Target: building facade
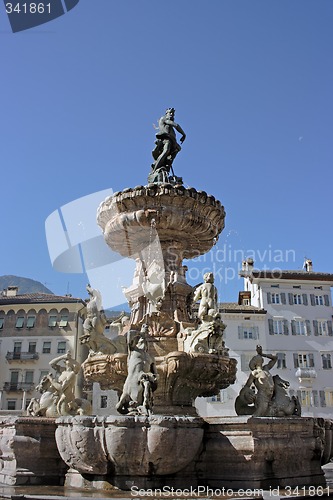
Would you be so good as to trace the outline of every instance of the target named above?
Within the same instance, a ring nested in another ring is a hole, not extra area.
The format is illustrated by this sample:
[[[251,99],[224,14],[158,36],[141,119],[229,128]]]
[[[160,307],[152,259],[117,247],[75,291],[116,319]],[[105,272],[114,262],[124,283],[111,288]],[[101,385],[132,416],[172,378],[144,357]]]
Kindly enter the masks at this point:
[[[237,392],[245,382],[249,374],[248,360],[255,354],[256,343],[262,345],[263,351],[277,355],[277,362],[271,373],[277,373],[290,383],[290,394],[298,395],[302,406],[302,415],[332,418],[333,414],[333,337],[332,318],[333,312],[331,290],[333,283],[333,274],[313,272],[311,260],[305,261],[305,271],[288,270],[262,271],[255,269],[253,259],[244,262],[240,274],[244,279],[244,291],[240,294],[254,310],[265,312],[260,316],[264,319],[256,337],[254,330],[250,341],[248,330],[242,330],[245,321],[243,311],[234,317],[235,325],[231,326],[229,314],[224,314],[224,320],[227,326],[225,331],[226,343],[231,355],[239,359],[236,385],[226,390],[228,394],[221,397],[228,401],[228,396]],[[230,414],[230,404],[214,402],[214,398],[207,405],[206,412],[212,414]]]
[[[58,296],[50,294],[38,293],[19,295],[17,287],[8,287],[0,297],[0,412],[5,413],[12,412],[23,413],[32,397],[39,398],[40,394],[35,389],[41,378],[50,371],[49,362],[54,358],[69,351],[75,359],[82,363],[85,354],[80,346],[79,337],[81,336],[84,313],[86,308],[84,300],[67,296]],[[82,379],[78,379],[77,392],[79,398],[83,383]]]

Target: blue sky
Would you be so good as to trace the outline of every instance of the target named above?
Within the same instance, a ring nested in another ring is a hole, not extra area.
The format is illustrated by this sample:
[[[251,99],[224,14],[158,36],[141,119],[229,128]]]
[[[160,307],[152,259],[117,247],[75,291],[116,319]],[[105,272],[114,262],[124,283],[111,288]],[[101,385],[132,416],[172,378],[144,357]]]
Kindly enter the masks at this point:
[[[39,280],[56,293],[85,297],[86,276],[56,272],[52,267],[45,238],[45,221],[52,212],[78,198],[109,188],[115,191],[145,183],[150,166],[155,132],[153,125],[169,106],[176,107],[176,118],[188,136],[174,164],[176,174],[183,177],[185,185],[204,190],[218,198],[227,209],[226,226],[218,242],[220,253],[229,249],[229,261],[218,263],[217,283],[222,301],[235,301],[243,282],[231,276],[243,254],[254,252],[257,267],[302,269],[304,257],[312,258],[315,271],[333,272],[331,216],[332,209],[333,105],[333,2],[328,0],[171,0],[167,3],[154,0],[83,0],[69,13],[43,26],[15,34],[11,32],[4,6],[0,5],[1,101],[0,131],[2,226],[0,275],[14,274]],[[198,262],[193,265],[191,284],[197,283],[200,270]],[[208,266],[215,258],[207,255],[201,265]]]

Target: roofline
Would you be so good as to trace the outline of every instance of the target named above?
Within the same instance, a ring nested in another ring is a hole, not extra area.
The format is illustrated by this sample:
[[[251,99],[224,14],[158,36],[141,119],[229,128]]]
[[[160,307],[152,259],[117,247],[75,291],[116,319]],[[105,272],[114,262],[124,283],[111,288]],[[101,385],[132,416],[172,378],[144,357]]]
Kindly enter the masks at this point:
[[[329,283],[333,286],[333,274],[329,273],[312,272],[304,271],[289,271],[277,269],[275,270],[253,270],[249,271],[243,270],[239,272],[239,277],[249,278],[251,281],[255,279],[280,280],[315,281],[323,281]]]
[[[0,297],[0,305],[4,305],[27,304],[50,304],[54,303],[69,304],[82,303],[82,305],[86,305],[86,303],[83,299],[79,298],[65,297],[62,298],[58,297],[53,299],[33,298],[26,298],[25,299],[23,295],[21,296],[9,297],[5,299]]]

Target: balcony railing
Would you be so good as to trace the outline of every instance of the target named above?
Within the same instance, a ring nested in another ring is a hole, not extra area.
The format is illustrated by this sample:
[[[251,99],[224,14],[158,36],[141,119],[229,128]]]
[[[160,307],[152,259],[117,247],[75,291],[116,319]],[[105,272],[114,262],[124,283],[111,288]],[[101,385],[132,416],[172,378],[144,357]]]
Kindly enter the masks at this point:
[[[295,375],[295,376],[301,379],[312,379],[317,377],[317,373],[315,369],[313,368],[300,368],[300,367],[296,370]]]
[[[7,352],[6,357],[8,361],[16,360],[25,361],[34,360],[38,360],[39,358],[39,354],[35,352]]]
[[[34,390],[34,385],[33,383],[25,382],[20,382],[16,383],[10,382],[5,382],[3,388],[4,391],[8,392],[12,392],[25,391],[29,392]]]

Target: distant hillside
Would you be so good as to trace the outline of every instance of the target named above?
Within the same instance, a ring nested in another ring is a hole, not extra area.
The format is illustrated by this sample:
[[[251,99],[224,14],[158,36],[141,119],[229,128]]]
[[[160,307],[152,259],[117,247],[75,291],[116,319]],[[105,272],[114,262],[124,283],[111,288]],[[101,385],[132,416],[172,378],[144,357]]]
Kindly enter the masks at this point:
[[[3,276],[0,276],[0,292],[5,289],[9,286],[18,286],[18,294],[37,293],[39,292],[44,293],[52,294],[54,293],[47,288],[41,283],[37,281],[27,278],[17,276],[13,275],[7,275]]]

